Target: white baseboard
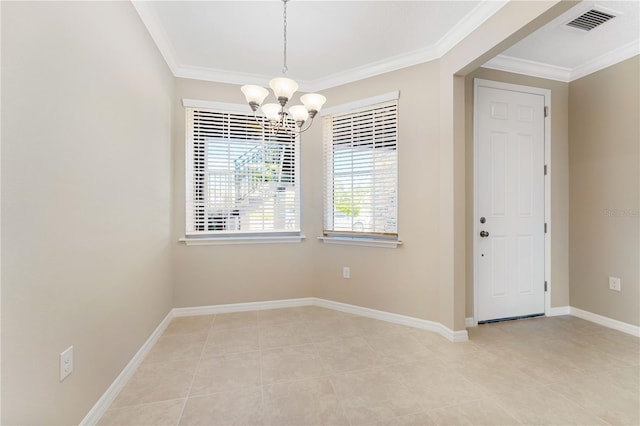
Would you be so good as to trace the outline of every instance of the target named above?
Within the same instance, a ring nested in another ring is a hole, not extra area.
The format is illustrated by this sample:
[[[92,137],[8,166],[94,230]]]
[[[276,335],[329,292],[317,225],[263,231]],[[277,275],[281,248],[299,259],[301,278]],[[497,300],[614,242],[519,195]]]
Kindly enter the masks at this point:
[[[640,338],[640,327],[596,314],[588,311],[573,307],[570,307],[570,315],[593,322],[600,325],[626,333]]]
[[[131,377],[167,327],[172,318],[178,317],[261,310],[307,306],[316,306],[354,314],[425,330],[436,332],[452,342],[462,342],[468,340],[467,330],[454,331],[440,323],[431,321],[343,303],[312,297],[260,302],[254,302],[172,309],[102,396],[80,423],[81,426],[95,425]]]
[[[546,316],[552,317],[553,316],[558,316],[569,315],[571,314],[571,310],[570,306],[563,306],[561,307],[551,307],[549,311]]]
[[[468,317],[466,318],[465,319],[465,327],[475,327],[478,325],[475,321],[473,317]]]
[[[174,317],[205,315],[238,312],[284,308],[307,306],[313,305],[313,298],[300,298],[296,299],[290,299],[270,301],[227,304],[182,308],[174,308],[173,313]]]
[[[313,297],[314,301],[313,305],[376,319],[430,331],[436,332],[453,342],[460,342],[468,340],[468,335],[466,330],[454,331],[440,323],[408,316],[348,304]]]
[[[260,310],[308,306],[316,306],[354,314],[431,331],[436,332],[453,342],[468,341],[468,335],[466,330],[454,331],[439,323],[407,316],[372,309],[314,297],[271,301],[242,303],[183,308],[174,308],[173,313],[174,317],[204,315]]]
[[[95,425],[100,419],[137,369],[160,337],[173,317],[173,310],[171,310],[156,328],[151,335],[112,383],[80,423],[80,426],[89,425]]]

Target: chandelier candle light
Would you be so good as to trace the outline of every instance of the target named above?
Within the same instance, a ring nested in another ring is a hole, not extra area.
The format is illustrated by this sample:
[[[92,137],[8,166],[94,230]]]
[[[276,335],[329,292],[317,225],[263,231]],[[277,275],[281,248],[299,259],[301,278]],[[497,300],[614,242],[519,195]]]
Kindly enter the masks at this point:
[[[278,103],[261,104],[270,92],[263,87],[254,85],[245,85],[240,88],[254,114],[255,119],[262,127],[271,132],[286,131],[298,133],[304,132],[311,126],[313,119],[321,109],[327,98],[319,94],[311,93],[301,96],[300,101],[304,104],[284,108],[298,88],[298,84],[294,80],[284,77],[271,79],[269,84],[277,99]],[[287,62],[287,20],[286,9],[288,0],[283,0],[283,16],[284,26],[283,37],[284,43],[283,76],[288,71]],[[257,112],[260,108],[269,123],[263,126],[263,120],[258,120]],[[288,123],[287,116],[291,117],[296,124],[292,126]],[[309,124],[303,128],[305,123]]]

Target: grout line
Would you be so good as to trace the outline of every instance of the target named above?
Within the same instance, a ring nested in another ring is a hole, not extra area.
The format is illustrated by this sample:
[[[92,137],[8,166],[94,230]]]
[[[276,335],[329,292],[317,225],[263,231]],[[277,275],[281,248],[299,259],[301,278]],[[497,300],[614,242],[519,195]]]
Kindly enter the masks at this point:
[[[404,360],[395,360],[375,366],[367,366],[360,369],[341,372],[334,372],[328,368],[320,354],[319,347],[325,342],[332,342],[360,338],[364,340],[367,348],[373,351],[379,361],[384,361],[379,351],[375,350],[369,342],[369,337],[379,337],[375,333],[358,326],[359,334],[352,336],[336,336],[326,339],[315,339],[310,336],[309,326],[317,321],[331,321],[337,318],[306,319],[298,312],[297,318],[304,335],[310,342],[291,345],[283,345],[270,348],[263,348],[262,336],[265,328],[261,328],[259,313],[257,315],[257,326],[232,328],[223,330],[257,330],[258,346],[260,385],[263,421],[266,421],[265,386],[309,380],[327,379],[331,386],[335,397],[347,422],[352,425],[345,408],[338,395],[334,381],[335,378],[361,374],[368,371],[385,371],[397,365],[409,364],[419,361],[410,359]],[[271,350],[299,347],[313,345],[314,354],[323,366],[323,373],[318,376],[279,380],[265,385],[263,374],[263,353]],[[214,325],[218,316],[214,314],[208,329],[207,336],[202,347],[189,388],[178,419],[178,424],[183,418],[188,400],[192,397],[193,386],[202,362],[205,358],[205,350],[212,334],[216,332]],[[591,412],[581,404],[562,394],[551,389],[552,383],[539,383],[535,377],[527,377],[531,386],[540,387],[566,401],[584,413],[599,419],[608,424],[605,420],[596,414]],[[521,418],[501,404],[497,396],[492,392],[485,396],[472,399],[466,401],[436,408],[437,409],[454,407],[468,402],[486,400],[491,401],[507,413],[519,423],[523,424]],[[490,341],[488,346],[476,346],[476,350],[469,352],[468,355],[475,356],[482,353],[495,354],[487,349],[497,347],[495,343]],[[454,364],[448,366],[454,374],[466,383],[476,385],[476,382],[469,379],[460,371],[456,369]],[[581,369],[581,377],[603,375],[602,371],[596,372],[592,369]],[[257,352],[254,350],[245,350],[237,352],[221,353],[212,356],[223,356]],[[408,336],[427,349],[431,347],[409,332]],[[288,329],[291,322],[268,324],[277,328]],[[447,360],[447,354],[434,354],[432,359]],[[548,347],[549,339],[539,339],[544,343],[543,348],[547,352],[553,349]],[[521,373],[526,366],[519,363],[512,366]],[[403,386],[408,387],[405,375],[400,375],[399,379]],[[551,341],[557,340],[562,343],[565,339],[561,336],[552,336]],[[195,357],[168,360],[168,361],[195,360]],[[132,405],[147,405],[166,401],[150,401],[145,403]],[[425,413],[428,415],[431,410],[422,409],[413,414]],[[614,380],[611,384],[617,389],[623,390]],[[218,391],[194,396],[202,396],[228,391]],[[396,335],[405,334],[407,330],[401,330],[402,334],[398,332],[390,333]],[[606,352],[597,352],[608,356],[611,359],[616,359]],[[519,330],[515,327],[515,331],[526,333],[529,330]],[[116,407],[115,410],[128,408],[132,406]],[[184,398],[172,398],[167,401],[176,401]],[[505,335],[505,337],[513,341],[514,336]],[[255,389],[254,386],[240,389]],[[388,334],[384,333],[379,336],[383,338]],[[442,345],[451,343],[443,340]],[[616,345],[615,341],[611,341],[611,346]],[[634,368],[631,364],[623,367]],[[352,317],[358,317],[358,315],[347,314]],[[436,347],[441,346],[440,342],[436,343]],[[424,331],[432,334],[431,330]],[[382,321],[373,318],[374,321]]]
[[[177,426],[179,425],[182,418],[188,401],[191,396],[191,391],[201,363],[209,339],[209,335],[213,327],[214,322],[215,324],[216,315],[214,314],[213,318],[209,327],[207,337],[204,342],[201,352],[200,356],[196,365],[190,385],[186,395],[182,409],[178,418]]]
[[[260,326],[260,316],[258,312],[257,316],[258,344],[258,349],[259,357],[258,361],[260,382],[260,386],[262,406],[262,419],[263,423],[266,423],[266,412],[265,393],[265,389],[263,377],[263,359],[262,338],[261,340],[262,332]]]

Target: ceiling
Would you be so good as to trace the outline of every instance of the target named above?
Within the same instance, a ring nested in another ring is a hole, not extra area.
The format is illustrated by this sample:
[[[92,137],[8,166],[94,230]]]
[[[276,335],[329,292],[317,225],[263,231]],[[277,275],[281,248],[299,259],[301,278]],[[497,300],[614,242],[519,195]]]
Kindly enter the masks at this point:
[[[505,1],[320,1],[290,0],[287,4],[287,36],[288,76],[298,80],[302,91],[318,90],[439,58],[503,6]],[[271,77],[281,75],[283,62],[283,3],[277,0],[255,1],[134,1],[134,5],[175,76],[239,84],[249,83],[265,85]],[[582,2],[487,63],[487,67],[517,72],[564,81],[571,80],[640,53],[640,1],[618,1]],[[593,7],[616,14],[615,18],[588,32],[568,27],[566,23]]]

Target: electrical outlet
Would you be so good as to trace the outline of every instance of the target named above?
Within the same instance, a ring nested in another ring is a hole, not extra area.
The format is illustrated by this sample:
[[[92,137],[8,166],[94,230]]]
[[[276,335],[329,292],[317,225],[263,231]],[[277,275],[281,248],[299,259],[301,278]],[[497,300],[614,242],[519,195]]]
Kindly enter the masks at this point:
[[[71,346],[61,353],[60,354],[60,381],[62,381],[73,372],[73,346]]]
[[[609,277],[609,289],[615,291],[621,291],[621,282],[620,278],[614,277]]]
[[[350,267],[346,266],[344,267],[343,268],[343,278],[348,279],[350,278]]]

